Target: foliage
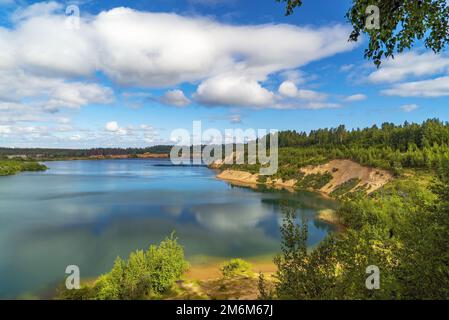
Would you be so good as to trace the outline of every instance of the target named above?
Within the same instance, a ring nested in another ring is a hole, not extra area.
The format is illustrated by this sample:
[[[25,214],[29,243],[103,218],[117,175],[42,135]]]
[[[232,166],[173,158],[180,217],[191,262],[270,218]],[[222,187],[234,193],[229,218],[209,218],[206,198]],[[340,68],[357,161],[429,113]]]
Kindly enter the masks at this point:
[[[20,172],[29,171],[44,171],[48,168],[46,166],[36,162],[31,161],[11,160],[0,160],[0,176],[12,175]]]
[[[220,269],[220,270],[222,274],[225,278],[237,276],[241,275],[246,276],[252,276],[253,272],[252,271],[252,265],[246,261],[238,258],[236,259],[232,259],[224,263]]]
[[[352,24],[353,30],[350,36],[350,41],[358,41],[362,34],[368,35],[369,39],[368,47],[365,50],[365,57],[372,60],[379,67],[383,58],[393,57],[396,52],[399,53],[411,48],[414,44],[416,40],[423,40],[425,47],[437,53],[444,49],[449,41],[449,11],[446,0],[353,0],[351,8],[347,11],[346,16],[347,20]],[[378,7],[380,12],[379,28],[367,28],[367,21],[368,17],[367,10],[370,5],[374,5]],[[276,0],[279,2],[286,2],[286,14],[289,15],[293,13],[295,8],[302,5],[302,0]]]
[[[341,184],[334,189],[330,194],[332,196],[336,197],[340,197],[344,195],[352,190],[360,183],[360,179],[356,178],[352,178]]]
[[[79,299],[118,300],[141,299],[156,297],[162,294],[171,288],[187,269],[188,265],[184,258],[184,252],[182,247],[177,243],[177,239],[173,235],[161,242],[159,246],[152,245],[146,252],[138,250],[130,254],[128,259],[124,260],[119,257],[115,260],[113,268],[110,272],[99,277],[91,289],[83,288],[82,293],[75,293],[74,296],[69,292],[63,292],[58,296],[62,299],[72,298]]]
[[[298,187],[306,189],[310,188],[315,189],[320,189],[330,182],[332,180],[332,176],[330,173],[326,173],[320,174],[321,173],[317,173],[315,174],[311,174],[307,175],[301,180],[297,183]]]
[[[449,246],[447,241],[449,234],[449,170],[442,170],[441,178],[433,183],[432,190],[418,181],[411,179],[395,181],[369,197],[362,197],[346,202],[339,208],[338,213],[347,228],[343,233],[331,234],[313,250],[307,251],[307,221],[303,218],[298,225],[295,207],[285,207],[284,212],[284,222],[282,228],[282,254],[275,258],[275,262],[278,267],[277,280],[274,296],[281,299],[447,299],[449,295]],[[368,290],[365,285],[366,276],[365,269],[371,265],[379,266],[381,274],[381,285],[379,290]],[[259,284],[259,288],[264,288],[263,284]]]

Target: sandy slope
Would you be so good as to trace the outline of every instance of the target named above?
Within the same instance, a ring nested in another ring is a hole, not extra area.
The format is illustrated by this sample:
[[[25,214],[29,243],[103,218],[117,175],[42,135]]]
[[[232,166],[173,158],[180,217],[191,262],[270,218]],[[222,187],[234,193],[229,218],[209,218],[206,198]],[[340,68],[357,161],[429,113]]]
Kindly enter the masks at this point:
[[[329,194],[339,186],[349,180],[354,179],[359,179],[360,181],[354,189],[360,186],[365,186],[367,193],[371,193],[389,182],[393,177],[388,171],[364,166],[350,160],[333,160],[325,164],[316,166],[309,166],[299,169],[306,175],[321,173],[319,174],[330,173],[333,177],[331,181],[318,191]],[[249,185],[256,185],[258,180],[258,174],[253,174],[244,171],[230,170],[225,170],[217,175],[217,178],[238,184]],[[297,180],[282,181],[282,179],[272,180],[268,177],[266,184],[281,188],[292,189],[295,187]]]
[[[328,172],[332,174],[333,178],[327,185],[320,189],[320,191],[328,194],[335,190],[338,186],[351,179],[359,179],[360,181],[356,187],[361,186],[366,186],[367,192],[369,194],[383,186],[392,179],[392,175],[388,171],[364,166],[350,160],[333,160],[325,164],[316,166],[308,166],[300,170],[306,174],[306,175],[320,173],[322,174]]]

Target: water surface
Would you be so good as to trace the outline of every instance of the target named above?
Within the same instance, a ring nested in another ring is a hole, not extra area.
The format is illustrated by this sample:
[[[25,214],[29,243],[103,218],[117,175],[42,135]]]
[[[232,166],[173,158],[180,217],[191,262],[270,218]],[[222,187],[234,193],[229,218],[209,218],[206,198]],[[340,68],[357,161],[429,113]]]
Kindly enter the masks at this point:
[[[272,255],[279,251],[282,217],[280,203],[286,200],[294,201],[299,213],[309,218],[309,245],[314,246],[332,229],[329,225],[315,220],[317,210],[334,207],[334,203],[313,193],[265,192],[232,186],[215,178],[215,172],[205,167],[181,167],[165,166],[169,160],[129,160],[71,161],[45,163],[49,168],[47,172],[27,173],[6,177],[0,177],[0,298],[15,297],[24,293],[35,292],[53,286],[62,279],[67,265],[78,265],[84,278],[94,277],[109,270],[116,256],[127,257],[132,250],[147,248],[149,244],[158,242],[175,230],[189,260],[195,263],[209,258],[252,257]]]

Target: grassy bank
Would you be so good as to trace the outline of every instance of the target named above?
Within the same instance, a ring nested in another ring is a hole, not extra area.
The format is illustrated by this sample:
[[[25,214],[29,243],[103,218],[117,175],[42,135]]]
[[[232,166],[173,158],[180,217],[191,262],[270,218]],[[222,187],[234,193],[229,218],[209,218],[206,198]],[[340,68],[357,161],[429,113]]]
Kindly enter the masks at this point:
[[[20,172],[31,171],[44,171],[48,168],[46,166],[37,162],[33,161],[10,160],[0,160],[0,176],[5,176],[12,175],[16,174]]]

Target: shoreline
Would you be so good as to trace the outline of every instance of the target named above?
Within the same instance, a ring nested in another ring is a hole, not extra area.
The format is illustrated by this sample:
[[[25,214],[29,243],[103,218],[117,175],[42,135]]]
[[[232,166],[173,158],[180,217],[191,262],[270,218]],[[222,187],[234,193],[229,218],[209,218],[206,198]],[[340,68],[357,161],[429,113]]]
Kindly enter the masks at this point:
[[[289,180],[287,184],[281,181],[283,179],[269,180],[265,182],[258,182],[257,180],[258,174],[253,174],[244,171],[230,170],[226,170],[219,172],[216,176],[217,179],[230,183],[231,185],[247,187],[255,189],[259,186],[265,186],[269,188],[286,190],[293,193],[301,190],[296,189],[291,186],[291,181],[297,181],[295,180]],[[344,230],[345,226],[341,223],[340,219],[337,215],[335,210],[331,209],[324,209],[317,212],[316,219],[334,226],[340,231]],[[318,194],[323,198],[338,201],[329,194],[322,190],[308,189],[304,189],[304,191],[311,192]]]
[[[327,193],[323,191],[309,188],[307,189],[296,189],[294,186],[297,181],[293,179],[284,182],[282,179],[278,179],[272,180],[268,178],[266,182],[261,182],[257,181],[258,174],[252,174],[245,171],[233,170],[225,169],[227,170],[220,171],[216,176],[217,179],[227,182],[233,185],[249,187],[253,188],[257,188],[257,186],[266,186],[266,187],[278,190],[286,190],[292,193],[302,191],[312,192],[320,195],[324,198],[328,199],[337,200],[332,197]],[[212,168],[215,170],[220,170],[216,169]]]

